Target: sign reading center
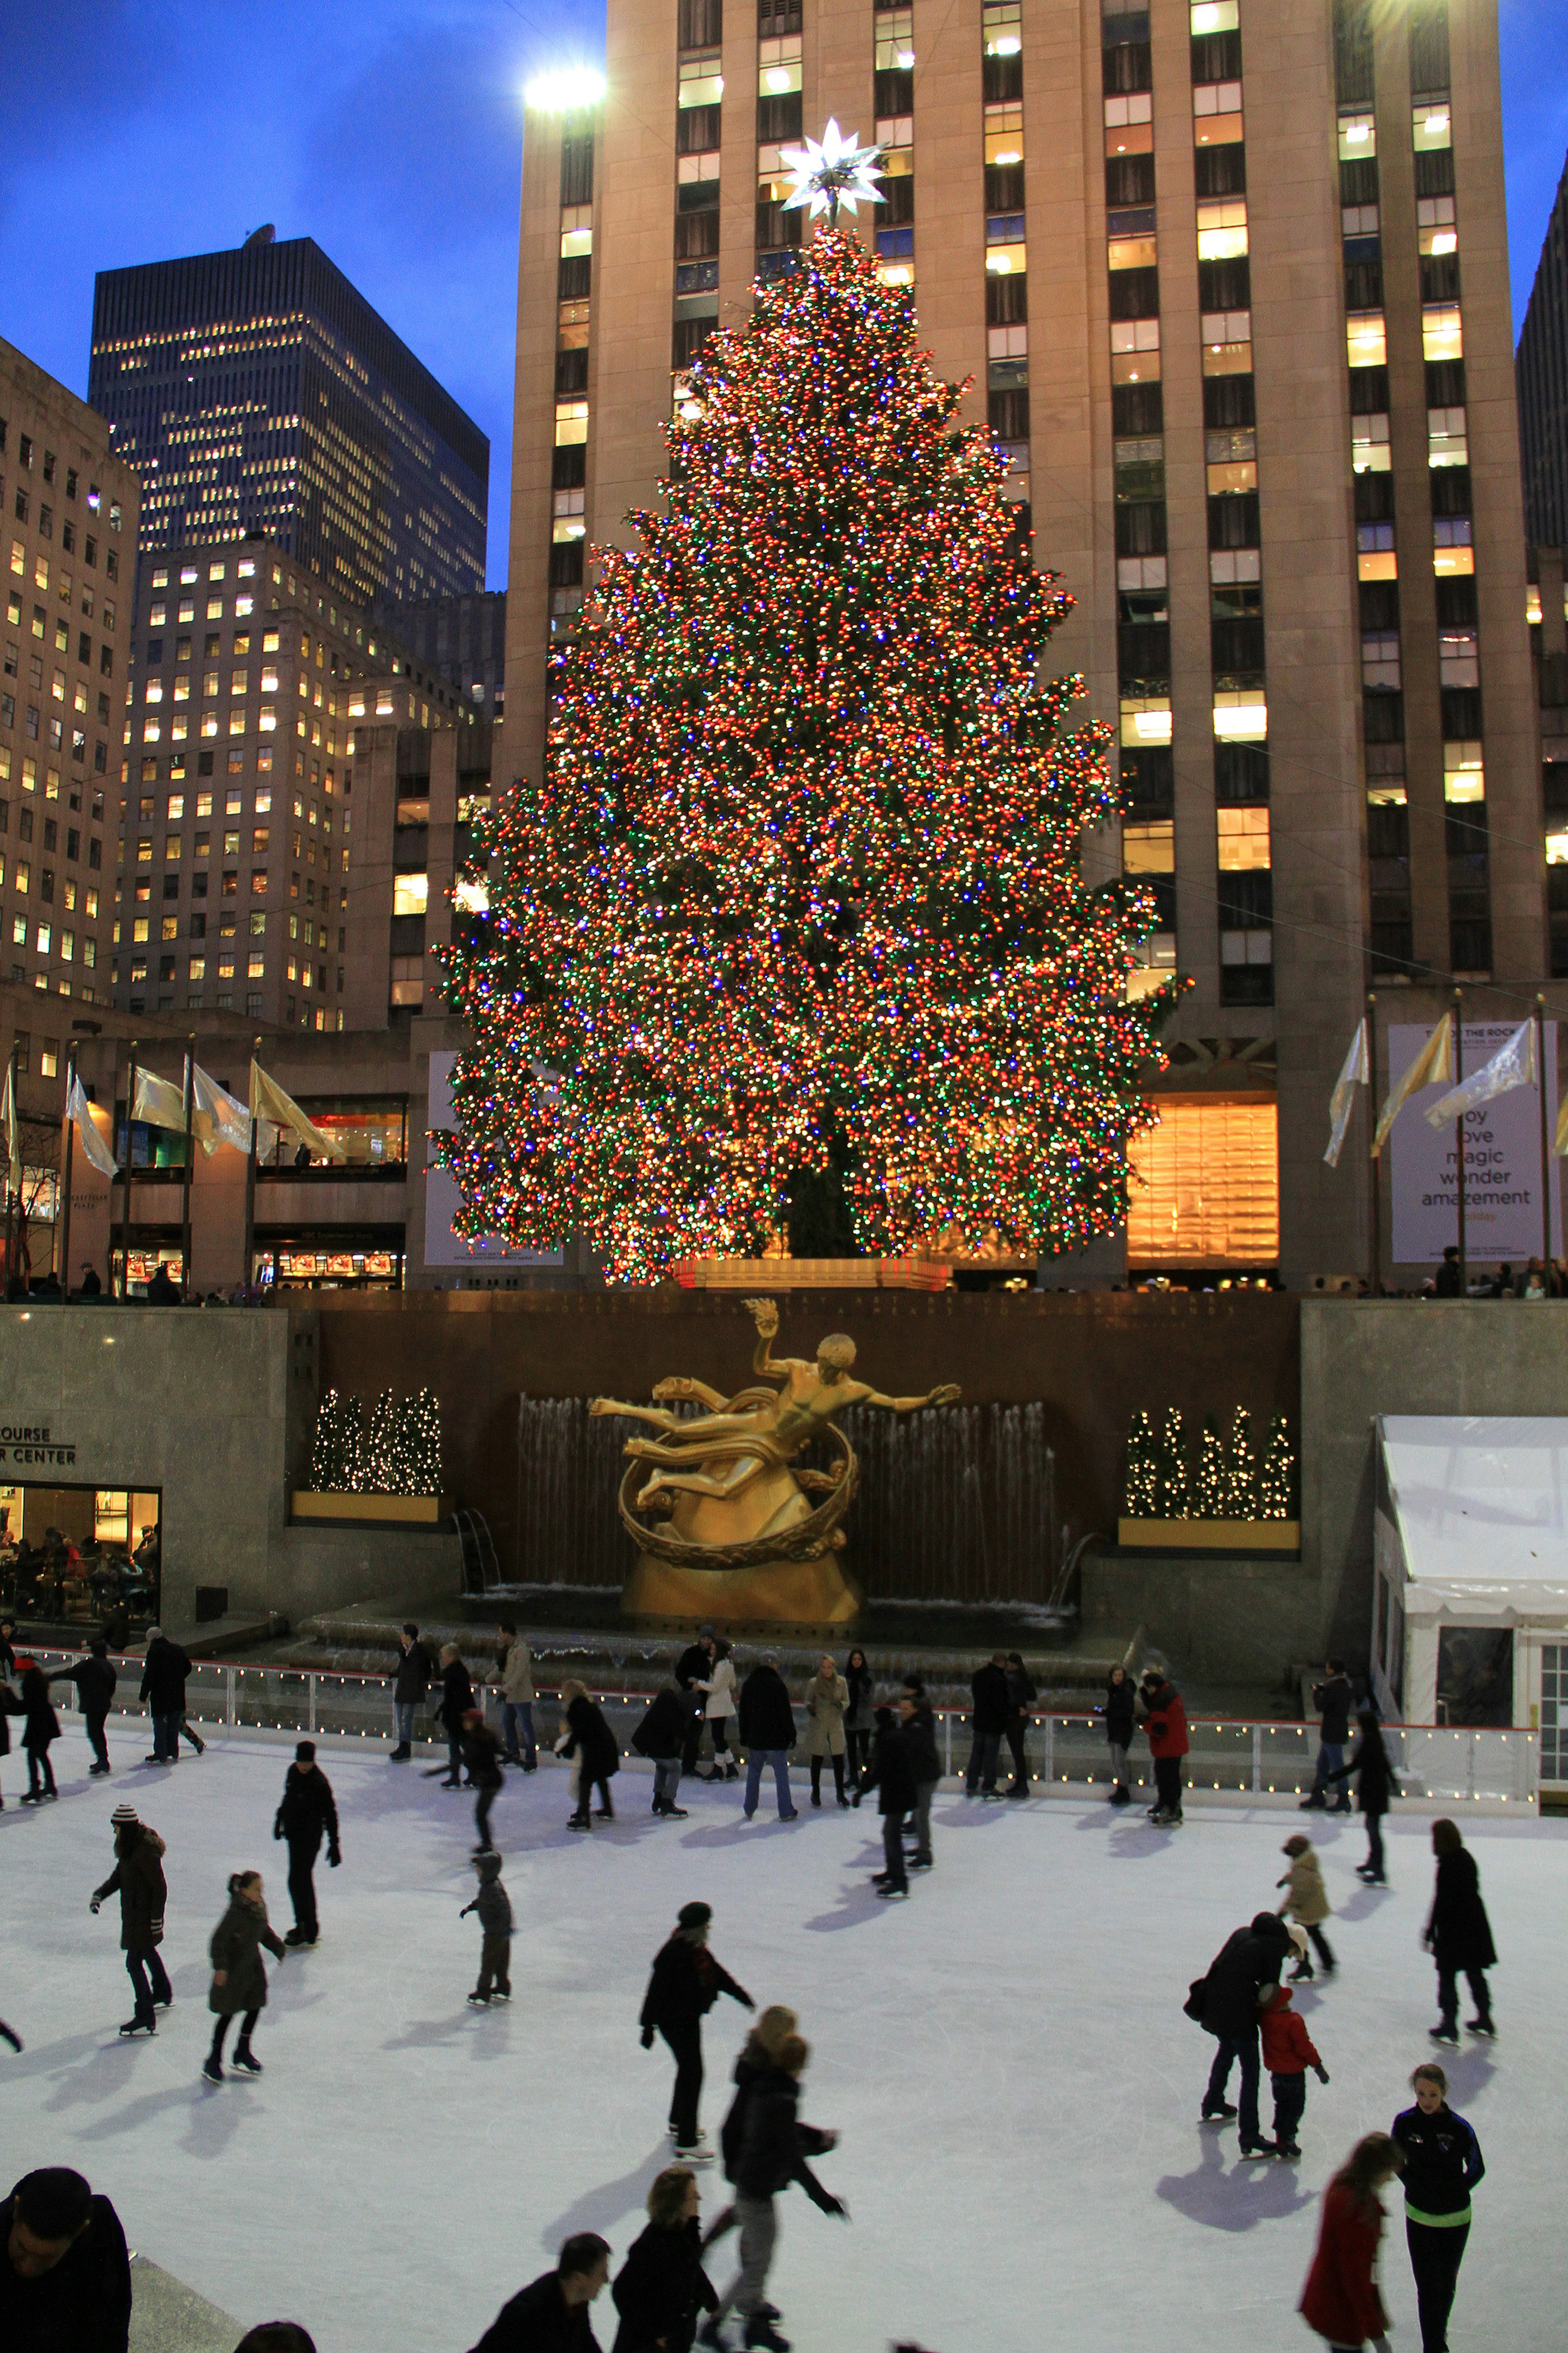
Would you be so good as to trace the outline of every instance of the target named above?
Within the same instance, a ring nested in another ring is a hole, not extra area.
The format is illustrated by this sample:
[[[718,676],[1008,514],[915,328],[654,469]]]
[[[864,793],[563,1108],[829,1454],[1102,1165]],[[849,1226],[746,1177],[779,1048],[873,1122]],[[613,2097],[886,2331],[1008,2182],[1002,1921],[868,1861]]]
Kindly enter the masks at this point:
[[[74,1466],[76,1460],[76,1445],[52,1440],[49,1425],[33,1427],[0,1425],[0,1465],[46,1465],[60,1467]]]

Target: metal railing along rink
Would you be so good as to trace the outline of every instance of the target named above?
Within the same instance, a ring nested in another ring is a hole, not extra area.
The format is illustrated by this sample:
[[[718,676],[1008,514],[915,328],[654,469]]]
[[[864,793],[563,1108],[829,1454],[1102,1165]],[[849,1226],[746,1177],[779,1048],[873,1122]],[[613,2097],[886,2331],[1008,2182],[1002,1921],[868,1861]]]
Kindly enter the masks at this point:
[[[193,1723],[212,1727],[385,1744],[392,1740],[391,1677],[203,1661],[193,1666],[186,1686],[186,1714]],[[1389,1725],[1384,1731],[1401,1778],[1401,1798],[1430,1803],[1534,1810],[1540,1800],[1538,1735],[1530,1731]],[[1190,1752],[1184,1764],[1189,1798],[1300,1798],[1310,1785],[1319,1740],[1314,1724],[1196,1716],[1189,1720]],[[1031,1715],[1026,1751],[1032,1779],[1043,1794],[1058,1788],[1110,1786],[1104,1720],[1085,1713],[1039,1713]],[[652,1694],[602,1689],[593,1691],[629,1762],[639,1765],[627,1746]],[[963,1776],[971,1737],[966,1711],[937,1709],[936,1715],[944,1777]],[[149,1712],[135,1699],[143,1662],[133,1656],[114,1661],[120,1678],[111,1718],[146,1720]],[[557,1689],[540,1686],[533,1722],[542,1752],[558,1736],[562,1720]],[[424,1706],[422,1746],[434,1757],[445,1748],[445,1735],[434,1719],[435,1693]],[[1152,1791],[1150,1760],[1135,1749],[1128,1760],[1131,1785]],[[499,1725],[500,1699],[496,1688],[478,1683],[475,1695],[489,1721]],[[28,1652],[48,1670],[72,1662],[80,1653],[32,1647]],[[51,1692],[58,1710],[75,1711],[75,1686],[57,1683]],[[1010,1758],[1004,1746],[1001,1766],[1010,1772]]]

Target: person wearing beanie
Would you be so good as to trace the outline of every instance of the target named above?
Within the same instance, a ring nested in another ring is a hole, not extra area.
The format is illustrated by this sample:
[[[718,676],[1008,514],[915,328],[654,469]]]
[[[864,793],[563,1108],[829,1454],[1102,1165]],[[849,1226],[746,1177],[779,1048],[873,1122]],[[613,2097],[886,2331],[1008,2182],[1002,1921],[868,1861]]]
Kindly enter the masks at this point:
[[[83,2176],[64,2167],[48,2167],[25,2174],[0,2209],[0,2344],[17,2353],[121,2353],[128,2348],[132,2301],[129,2255],[123,2228],[108,2197],[93,2193]]]
[[[1281,1851],[1288,1860],[1289,1871],[1276,1884],[1289,1891],[1279,1910],[1282,1918],[1288,1912],[1304,1934],[1300,1954],[1291,1982],[1312,1978],[1315,1973],[1306,1949],[1305,1937],[1310,1937],[1327,1975],[1333,1976],[1337,1964],[1321,1925],[1332,1912],[1322,1881],[1320,1860],[1310,1841],[1299,1832],[1287,1840]]]
[[[1141,1721],[1149,1739],[1156,1786],[1156,1802],[1148,1811],[1148,1818],[1160,1827],[1178,1827],[1183,1823],[1183,1760],[1190,1747],[1184,1705],[1180,1694],[1162,1670],[1152,1666],[1146,1670],[1140,1682],[1139,1697],[1143,1712]]]
[[[476,1853],[472,1859],[479,1881],[476,1896],[461,1910],[459,1917],[477,1912],[482,1935],[480,1968],[477,1987],[468,1999],[473,2005],[485,2006],[492,2000],[510,2000],[510,1959],[513,1918],[510,1899],[500,1881],[501,1859],[492,1849]]]
[[[312,1871],[324,1835],[328,1841],[328,1866],[337,1869],[342,1862],[338,1820],[331,1785],[317,1764],[315,1743],[303,1739],[296,1745],[294,1763],[287,1769],[283,1794],[275,1817],[273,1838],[289,1842],[289,1887],[295,1924],[283,1939],[289,1947],[314,1947],[319,1939],[319,1926]]]
[[[151,1828],[141,1822],[133,1807],[121,1803],[110,1817],[114,1834],[115,1867],[110,1875],[93,1893],[89,1908],[95,1915],[108,1895],[118,1891],[121,1905],[121,1945],[134,1995],[133,2016],[118,2030],[122,2037],[156,2032],[156,2008],[169,2008],[173,2000],[172,1986],[156,1947],[163,1939],[166,1886],[163,1865],[165,1843]]]
[[[50,1672],[47,1682],[68,1681],[75,1684],[88,1737],[95,1760],[89,1769],[91,1777],[106,1776],[110,1770],[105,1736],[106,1721],[117,1683],[116,1671],[109,1660],[107,1643],[100,1638],[89,1644],[88,1654],[70,1667]]]
[[[711,2153],[699,2124],[699,2105],[703,2078],[700,2021],[722,1992],[750,2010],[755,2006],[750,1994],[725,1971],[707,1949],[712,1908],[700,1901],[681,1906],[674,1931],[656,1957],[640,2018],[642,2048],[651,2049],[656,2031],[662,2035],[677,2064],[669,2114],[669,2128],[678,2160],[700,2167],[712,2163]]]

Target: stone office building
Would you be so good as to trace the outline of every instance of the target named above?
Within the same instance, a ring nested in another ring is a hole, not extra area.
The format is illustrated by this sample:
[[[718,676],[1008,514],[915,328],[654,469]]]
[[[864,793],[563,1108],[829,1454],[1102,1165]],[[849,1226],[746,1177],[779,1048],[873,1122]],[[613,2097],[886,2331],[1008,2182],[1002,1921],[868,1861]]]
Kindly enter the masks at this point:
[[[1424,0],[1390,13],[1354,0],[1304,11],[1281,0],[1093,0],[1044,13],[1016,0],[611,0],[603,105],[529,118],[524,139],[508,628],[508,776],[537,770],[546,722],[546,652],[575,631],[592,543],[626,544],[627,510],[654,505],[665,459],[659,427],[706,333],[747,316],[755,284],[795,265],[803,215],[783,210],[782,148],[830,118],[882,145],[887,202],[858,225],[889,280],[913,283],[921,339],[1008,453],[1008,487],[1078,603],[1049,659],[1088,679],[1087,712],[1114,726],[1129,813],[1110,852],[1159,902],[1141,986],[1177,970],[1193,983],[1172,1022],[1160,1130],[1143,1145],[1128,1252],[1134,1271],[1279,1267],[1290,1282],[1369,1265],[1365,1186],[1322,1164],[1328,1096],[1372,983],[1382,1022],[1426,1017],[1412,989],[1492,985],[1505,1011],[1548,974],[1545,834],[1530,650],[1510,311],[1495,0]]]

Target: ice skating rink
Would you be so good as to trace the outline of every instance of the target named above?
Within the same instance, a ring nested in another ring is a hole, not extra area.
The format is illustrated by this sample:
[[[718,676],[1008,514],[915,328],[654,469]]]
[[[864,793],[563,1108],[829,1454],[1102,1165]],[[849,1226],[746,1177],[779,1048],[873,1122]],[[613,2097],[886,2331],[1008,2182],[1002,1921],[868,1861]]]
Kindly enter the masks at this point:
[[[598,2230],[623,2256],[666,2147],[668,2054],[639,2049],[637,2017],[650,1958],[686,1899],[714,1905],[713,1950],[758,2000],[795,2005],[814,2051],[802,2114],[844,2134],[820,2171],[852,2210],[847,2227],[787,2192],[773,2295],[801,2353],[877,2353],[897,2337],[944,2353],[1148,2346],[1163,2353],[1254,2353],[1319,2345],[1295,2314],[1324,2179],[1361,2132],[1388,2126],[1436,2017],[1431,1964],[1418,1944],[1433,1874],[1426,1813],[1390,1823],[1390,1890],[1363,1888],[1359,1824],[1306,1817],[1322,1848],[1341,1977],[1297,1991],[1332,2083],[1310,2083],[1300,2166],[1238,2163],[1235,2128],[1201,2127],[1196,2115],[1213,2043],[1180,2013],[1187,1988],[1233,1927],[1269,1904],[1296,1814],[1189,1811],[1185,1829],[1163,1835],[1085,1795],[987,1807],[942,1794],[933,1817],[937,1864],[903,1905],[876,1901],[877,1817],[832,1807],[742,1824],[736,1787],[683,1786],[689,1820],[654,1820],[647,1775],[621,1773],[616,1825],[570,1836],[563,1771],[509,1778],[494,1815],[517,1923],[510,2008],[470,2010],[480,1937],[458,1911],[472,1894],[470,1801],[377,1753],[321,1751],[342,1819],[343,1868],[318,1868],[322,1943],[278,1968],[256,2042],[265,2076],[205,2085],[208,1942],[232,1868],[261,1868],[275,1927],[287,1928],[286,1851],[269,1833],[290,1748],[220,1739],[172,1771],[142,1767],[142,1728],[112,1736],[113,1779],[92,1783],[76,1725],[54,1749],[60,1802],[16,1810],[19,1757],[5,1760],[0,2010],[26,2040],[20,2059],[0,2048],[0,2105],[9,2181],[37,2164],[74,2164],[115,2200],[132,2245],[243,2321],[297,2316],[326,2353],[463,2353],[571,2231]],[[1492,1982],[1500,2039],[1442,2055],[1488,2160],[1451,2331],[1452,2353],[1557,2353],[1564,2336],[1558,2248],[1568,2211],[1568,2105],[1562,2082],[1568,1823],[1468,1822],[1502,1961]],[[93,1920],[88,1896],[111,1867],[109,1811],[129,1800],[168,1842],[168,1962],[176,1998],[154,2041],[117,2039],[131,2007],[113,1898]],[[715,2136],[745,2014],[725,2000],[708,2021],[704,2123]],[[1383,2280],[1400,2353],[1420,2345],[1402,2226],[1386,2236]],[[616,2332],[607,2295],[595,2312],[604,2347]],[[717,2170],[703,2179],[709,2213],[726,2194]],[[722,2288],[734,2240],[714,2255]]]

